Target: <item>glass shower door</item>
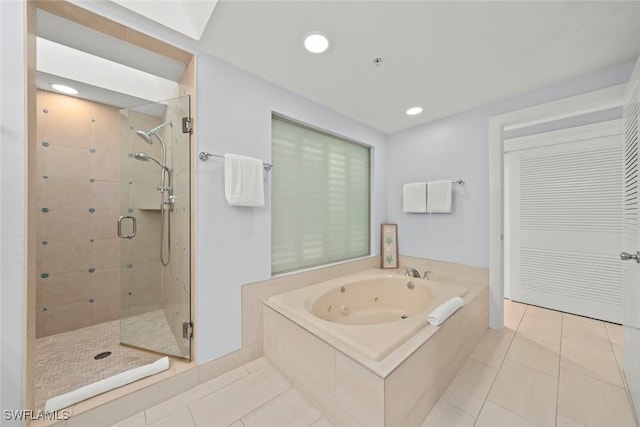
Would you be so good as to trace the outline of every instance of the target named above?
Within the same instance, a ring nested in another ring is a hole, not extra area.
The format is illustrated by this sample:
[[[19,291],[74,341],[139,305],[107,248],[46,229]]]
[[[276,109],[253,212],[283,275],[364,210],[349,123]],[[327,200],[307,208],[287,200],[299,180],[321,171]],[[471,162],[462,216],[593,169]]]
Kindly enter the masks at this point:
[[[121,110],[121,168],[122,172],[120,216],[117,223],[118,234],[121,240],[121,343],[164,354],[190,359],[191,355],[190,193],[190,133],[187,126],[190,122],[190,96],[185,96],[165,101]]]

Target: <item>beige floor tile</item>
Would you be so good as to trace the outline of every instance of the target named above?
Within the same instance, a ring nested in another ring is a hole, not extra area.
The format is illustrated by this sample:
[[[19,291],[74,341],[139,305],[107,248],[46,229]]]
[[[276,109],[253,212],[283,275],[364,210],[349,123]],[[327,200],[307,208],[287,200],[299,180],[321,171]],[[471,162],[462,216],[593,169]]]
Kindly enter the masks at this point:
[[[622,380],[620,376],[618,365],[615,355],[611,349],[606,350],[570,340],[562,339],[561,363],[561,367],[604,381],[608,382],[616,386],[623,387]]]
[[[558,414],[586,426],[601,426],[632,427],[636,426],[627,395],[624,389],[569,370],[561,368],[558,404]]]
[[[147,426],[144,412],[140,412],[140,413],[112,425],[111,427],[143,427]]]
[[[525,312],[527,307],[527,305],[510,300],[506,299],[504,301],[504,315],[509,316],[515,318],[521,319]]]
[[[553,343],[560,343],[561,335],[561,315],[557,319],[553,319],[554,316],[538,310],[538,311],[529,312],[529,309],[536,307],[529,307],[518,328],[517,332],[521,334],[535,339],[549,341]]]
[[[556,427],[588,427],[583,424],[577,422],[569,418],[562,415],[558,414],[557,418]]]
[[[558,376],[560,353],[560,345],[556,343],[528,337],[520,334],[516,334],[506,356],[507,359],[518,363],[554,377]]]
[[[244,425],[239,419],[238,421],[230,425],[229,427],[244,427]]]
[[[513,338],[514,332],[508,329],[504,329],[499,331],[489,329],[485,334],[474,350],[471,356],[474,359],[496,368],[499,368],[505,356]]]
[[[567,313],[563,313],[563,319],[568,319],[573,321],[577,321],[582,323],[594,325],[600,325],[604,323],[600,320],[594,319],[589,317],[581,316],[573,314]]]
[[[247,416],[242,418],[242,422],[245,427],[270,427],[274,426],[283,427],[303,427],[311,425],[323,415],[314,407],[295,389],[290,389],[273,399]]]
[[[201,384],[194,388],[178,395],[157,405],[150,408],[145,411],[147,422],[152,423],[212,393],[242,378],[248,376],[248,373],[244,367],[239,367],[211,380]]]
[[[492,402],[520,416],[533,423],[543,427],[553,427],[555,423],[555,417],[557,389],[557,379],[527,367],[518,364],[509,360],[505,360],[497,376],[488,398]]]
[[[211,427],[222,426],[226,427],[262,405],[287,389],[291,387],[290,383],[278,372],[271,365],[253,373],[204,398],[189,405],[196,425]]]
[[[251,373],[269,365],[269,363],[264,357],[260,357],[260,358],[254,360],[244,365],[247,371]]]
[[[534,318],[541,320],[551,321],[560,323],[563,314],[562,312],[545,308],[536,306],[527,306],[527,309],[525,313],[525,317]]]
[[[428,416],[422,424],[421,427],[473,427],[475,422],[475,418],[454,405],[441,398],[433,408]]]
[[[321,418],[314,422],[311,426],[312,427],[334,427],[334,425],[328,420],[324,417],[321,417]]]
[[[475,427],[537,427],[537,425],[532,423],[521,417],[487,400],[477,420]]]
[[[504,301],[504,324],[505,328],[514,331],[516,331],[523,317],[527,307],[526,305],[506,299]]]
[[[622,325],[605,322],[605,326],[609,336],[610,341],[615,344],[622,346],[624,342],[624,329]]]
[[[591,346],[607,350],[611,350],[611,346],[607,330],[602,322],[596,323],[585,323],[565,318],[562,323],[562,339],[570,340]]]
[[[195,424],[188,408],[183,408],[155,422],[148,424],[149,427],[195,427]]]
[[[522,317],[507,316],[505,313],[504,320],[504,328],[512,331],[516,331],[518,328],[521,322]]]
[[[443,398],[466,412],[474,417],[478,415],[495,377],[497,373],[497,369],[472,359],[468,359],[458,373],[444,393]]]
[[[617,363],[618,363],[619,369],[622,372],[624,368],[624,352],[623,347],[622,345],[612,344],[612,346]]]

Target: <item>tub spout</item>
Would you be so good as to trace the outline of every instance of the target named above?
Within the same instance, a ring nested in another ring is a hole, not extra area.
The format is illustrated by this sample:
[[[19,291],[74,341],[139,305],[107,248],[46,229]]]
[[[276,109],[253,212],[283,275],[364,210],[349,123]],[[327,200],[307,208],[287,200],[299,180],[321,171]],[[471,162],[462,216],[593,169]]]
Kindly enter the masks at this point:
[[[405,267],[405,275],[417,278],[420,278],[420,274],[415,268],[411,267]]]

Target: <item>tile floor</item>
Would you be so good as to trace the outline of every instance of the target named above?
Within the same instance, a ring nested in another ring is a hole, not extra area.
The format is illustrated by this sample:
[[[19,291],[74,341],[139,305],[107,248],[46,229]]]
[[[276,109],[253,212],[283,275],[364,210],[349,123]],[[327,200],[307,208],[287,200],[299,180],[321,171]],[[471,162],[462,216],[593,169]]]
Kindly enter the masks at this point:
[[[68,392],[127,370],[151,363],[159,359],[161,355],[120,345],[121,332],[119,319],[79,329],[36,339],[35,352],[36,363],[35,378],[35,404],[37,409],[42,409],[49,398]],[[164,317],[162,310],[124,319],[131,327],[126,338],[127,342],[144,346],[151,337],[158,351],[180,354],[175,339]],[[103,359],[95,360],[94,356],[103,351],[112,351],[111,355]],[[140,339],[134,335],[139,333]]]
[[[489,330],[424,422],[421,427],[527,427],[531,426],[584,427],[613,427],[636,426],[622,377],[622,330],[620,326],[531,306],[505,301],[505,329],[500,332]],[[332,425],[280,374],[264,358],[260,358],[114,425],[118,427],[168,426],[279,427],[326,427]]]
[[[500,332],[489,329],[421,427],[555,427],[611,427],[636,426],[622,375],[622,345],[623,333],[622,326],[505,300],[505,329]]]

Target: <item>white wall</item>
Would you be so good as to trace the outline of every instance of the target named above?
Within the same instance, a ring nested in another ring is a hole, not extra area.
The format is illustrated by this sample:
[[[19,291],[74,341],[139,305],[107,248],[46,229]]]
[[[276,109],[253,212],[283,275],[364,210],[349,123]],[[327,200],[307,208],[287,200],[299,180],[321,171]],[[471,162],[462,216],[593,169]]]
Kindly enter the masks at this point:
[[[233,153],[271,160],[271,115],[272,111],[311,125],[373,146],[372,216],[371,221],[373,231],[371,241],[373,254],[379,252],[379,224],[386,219],[386,135],[380,132],[208,55],[202,55],[198,57],[198,97],[196,130],[198,134],[198,150],[218,154]],[[224,199],[223,164],[221,159],[213,158],[205,162],[198,161],[198,187],[197,306],[195,329],[197,336],[197,361],[202,363],[241,348],[241,285],[271,278],[270,253],[270,235],[271,223],[269,193],[270,178],[267,173],[266,207],[262,208],[229,207]]]
[[[491,116],[610,86],[627,82],[634,63],[628,63],[581,78],[526,94],[507,100],[390,135],[388,147],[388,212],[390,222],[398,223],[400,254],[485,267],[489,267],[489,216],[488,121]],[[401,202],[402,184],[409,182],[464,178],[466,182],[463,186],[454,185],[453,210],[452,214],[407,214],[402,212]]]
[[[26,75],[25,62],[25,7],[22,1],[0,1],[0,220],[0,411],[22,408],[23,359],[25,321],[25,289],[26,285],[25,268],[25,220],[26,216],[25,201],[25,149],[26,145],[25,124]],[[1,426],[20,425],[18,421],[8,421],[4,419],[4,413],[0,413]]]

